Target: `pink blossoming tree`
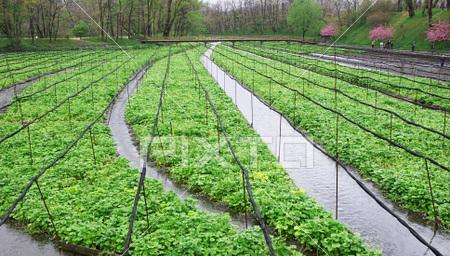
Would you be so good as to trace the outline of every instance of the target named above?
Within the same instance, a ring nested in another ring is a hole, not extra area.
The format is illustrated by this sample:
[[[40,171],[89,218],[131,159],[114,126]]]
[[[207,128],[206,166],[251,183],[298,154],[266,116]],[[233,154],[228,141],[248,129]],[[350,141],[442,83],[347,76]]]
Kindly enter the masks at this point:
[[[426,33],[427,40],[433,43],[440,41],[447,41],[449,40],[450,28],[448,23],[443,21],[434,24],[430,27]]]
[[[379,40],[384,41],[392,38],[394,33],[394,29],[391,27],[387,27],[383,25],[380,25],[376,27],[369,31],[369,38],[372,40]]]
[[[337,29],[335,25],[334,24],[330,24],[320,30],[320,35],[325,38],[331,38],[336,36],[336,31]]]

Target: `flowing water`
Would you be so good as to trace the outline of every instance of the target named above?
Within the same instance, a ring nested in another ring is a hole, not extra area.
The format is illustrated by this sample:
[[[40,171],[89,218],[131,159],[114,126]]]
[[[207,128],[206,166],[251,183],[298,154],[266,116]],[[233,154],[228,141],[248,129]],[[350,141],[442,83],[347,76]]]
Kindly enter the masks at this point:
[[[333,212],[335,208],[335,162],[317,149],[300,134],[283,118],[276,112],[266,106],[209,60],[203,56],[202,60],[205,66],[235,103],[239,109],[249,121],[253,120],[253,126],[268,144],[273,154],[280,157],[280,161],[287,170],[296,185],[304,189],[327,209]],[[339,220],[347,225],[350,229],[361,234],[362,238],[369,244],[382,249],[385,255],[433,255],[394,218],[384,210],[372,199],[340,168],[339,173]],[[141,169],[143,162],[124,117],[125,110],[128,100],[136,91],[145,72],[141,71],[129,84],[127,90],[123,91],[111,110],[109,125],[119,154],[129,160],[132,167]],[[19,227],[9,224],[0,227],[0,256],[26,256],[31,255],[62,256],[68,256],[73,254],[59,250],[55,244],[44,237],[31,235]],[[190,193],[185,189],[172,182],[164,172],[158,171],[155,167],[149,166],[146,174],[150,177],[159,180],[167,191],[173,191],[182,199],[190,196],[198,199],[198,208],[205,211],[219,214],[223,213],[226,209]],[[432,240],[432,244],[445,255],[450,255],[450,241],[447,236],[439,233],[433,237],[433,232],[429,227],[411,219],[387,200],[382,200],[406,221],[428,241]],[[232,215],[232,222],[240,229],[244,229],[245,223],[242,217]],[[8,104],[13,94],[3,92],[0,96],[0,106]],[[370,184],[365,184],[381,198],[381,194]],[[253,119],[251,104],[253,96]],[[212,51],[207,51],[208,56]],[[30,84],[26,84],[22,89]]]
[[[31,235],[26,232],[23,228],[10,224],[6,224],[0,228],[0,256],[37,256],[41,255],[50,256],[68,256],[73,254],[66,253],[58,249],[58,248],[54,243],[50,241],[45,237]]]
[[[127,158],[130,162],[130,166],[141,170],[144,163],[144,160],[134,142],[133,137],[125,120],[125,111],[129,99],[137,90],[146,71],[142,71],[128,84],[128,88],[121,93],[111,110],[109,121],[109,124],[117,150],[120,156]],[[190,197],[197,198],[197,208],[203,211],[217,214],[221,214],[227,211],[226,207],[215,204],[207,200],[207,199],[191,193],[186,189],[172,182],[167,173],[151,165],[147,165],[147,176],[161,182],[165,190],[175,192],[181,200]],[[233,214],[230,213],[232,223],[239,229],[241,230],[245,229],[245,221],[244,217]],[[252,220],[248,220],[249,225],[253,225]]]
[[[64,70],[59,71],[55,72],[51,72],[47,74],[43,75],[36,76],[25,81],[18,83],[15,85],[7,88],[1,89],[0,90],[0,113],[2,112],[6,112],[7,108],[13,100],[14,97],[17,93],[17,95],[35,82],[46,77],[47,77],[66,72],[65,68]]]
[[[298,132],[277,112],[271,109],[258,99],[226,73],[221,70],[218,66],[207,58],[213,52],[211,48],[201,59],[205,67],[235,104],[248,121],[268,145],[273,154],[280,159],[281,164],[286,168],[289,175],[295,184],[306,191],[309,195],[316,199],[323,207],[334,214],[336,205],[336,196],[335,192],[336,180],[336,162],[313,146],[303,135]],[[341,166],[338,171],[339,189],[338,219],[353,231],[360,234],[363,240],[370,246],[381,249],[385,255],[400,255],[415,256],[434,255],[421,243],[396,219],[379,205],[354,182]],[[450,239],[444,234],[435,234],[431,228],[414,219],[396,207],[382,196],[380,192],[370,183],[364,182],[376,195],[398,215],[405,220],[424,238],[445,255],[450,255]]]
[[[62,251],[51,241],[44,237],[38,236],[33,236],[29,234],[22,228],[15,225],[5,224],[0,229],[0,256],[17,256],[40,255],[52,256],[61,255],[73,255]],[[12,102],[14,95],[19,93],[26,88],[34,83],[38,78],[34,78],[27,81],[6,89],[0,90],[0,112],[6,111],[5,106],[9,105]]]
[[[130,82],[125,90],[123,90],[110,111],[110,116],[108,120],[108,124],[111,130],[116,147],[119,155],[128,159],[131,167],[141,169],[144,162],[134,142],[128,126],[125,121],[125,110],[129,99],[136,91],[146,71],[140,71]],[[69,256],[74,254],[68,252],[62,251],[51,241],[47,238],[42,236],[36,236],[28,234],[25,229],[14,225],[6,224],[0,228],[0,256],[36,256],[40,255],[51,256]],[[176,193],[180,199],[185,199],[188,197],[192,197],[198,200],[197,206],[200,210],[216,214],[222,214],[227,211],[226,207],[214,204],[206,199],[190,193],[185,189],[172,182],[166,173],[158,170],[152,166],[147,166],[147,176],[155,179],[161,182],[166,191],[172,191]],[[15,93],[13,88],[4,90],[0,92],[0,107],[10,103]],[[244,217],[230,213],[232,223],[240,230],[244,230],[246,225]],[[22,84],[15,89],[17,93],[33,83],[32,81]],[[253,220],[249,218],[247,221],[249,226],[253,226]]]

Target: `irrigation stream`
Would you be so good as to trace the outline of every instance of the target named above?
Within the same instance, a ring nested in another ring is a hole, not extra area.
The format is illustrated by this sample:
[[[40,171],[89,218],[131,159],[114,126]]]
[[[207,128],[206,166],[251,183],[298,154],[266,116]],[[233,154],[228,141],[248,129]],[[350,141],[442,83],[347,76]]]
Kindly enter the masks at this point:
[[[405,75],[430,78],[446,82],[450,82],[450,75],[448,72],[448,68],[446,65],[444,68],[436,67],[436,64],[431,63],[420,65],[417,65],[421,68],[418,70],[414,64],[408,64],[408,61],[414,61],[415,59],[407,57],[403,57],[403,59],[398,63],[395,58],[401,58],[395,56],[388,59],[380,59],[373,55],[369,54],[351,55],[352,56],[342,55],[338,56],[322,54],[299,54],[278,50],[278,53],[306,58],[332,62],[336,61],[339,65],[353,68],[366,69],[377,71],[391,72],[400,75]],[[331,48],[329,52],[333,51]]]
[[[141,169],[142,165],[144,161],[133,139],[133,135],[125,121],[125,111],[129,99],[137,90],[147,70],[141,70],[121,93],[114,104],[110,111],[110,115],[108,122],[119,155],[128,159],[131,167]],[[8,224],[0,227],[0,256],[27,256],[31,255],[62,256],[70,256],[74,254],[62,251],[51,241],[47,237],[29,235],[23,228]],[[198,201],[197,207],[201,210],[216,214],[221,214],[227,211],[226,206],[217,205],[211,202],[206,199],[190,193],[185,189],[171,181],[167,174],[163,171],[158,169],[153,166],[147,166],[147,176],[156,179],[162,183],[165,190],[175,192],[181,200],[190,197],[196,198]],[[5,90],[0,93],[0,106],[8,105],[14,95],[13,91]],[[244,217],[230,213],[232,223],[240,230],[245,230],[245,221]],[[31,81],[20,86],[17,90],[22,90],[33,83]],[[253,219],[248,219],[248,225],[253,226]]]
[[[63,255],[65,256],[74,255],[58,249],[57,245],[44,236],[31,235],[24,230],[26,229],[13,224],[6,224],[0,228],[0,256],[6,255],[11,256],[45,255],[50,256]],[[0,90],[0,109],[8,105],[12,102],[14,95],[19,93],[31,85],[37,80],[43,77],[43,76],[38,76],[6,89]],[[45,76],[50,76],[64,71],[65,70],[51,73],[44,75]],[[6,109],[2,110],[6,112]]]
[[[213,51],[214,45],[202,58],[203,64],[221,87],[237,106],[249,123],[253,123],[253,127],[268,145],[273,154],[279,158],[282,165],[287,169],[288,173],[295,184],[303,189],[329,211],[334,213],[336,200],[335,193],[336,170],[335,161],[313,146],[303,135],[298,132],[277,112],[272,110],[257,98],[208,58]],[[421,243],[402,225],[391,215],[377,204],[368,194],[364,192],[341,166],[339,170],[339,196],[338,219],[355,232],[359,233],[364,241],[369,245],[382,250],[384,255],[392,255],[425,256],[434,254]],[[429,227],[396,207],[390,202],[383,198],[382,194],[370,183],[364,182],[376,195],[398,215],[405,220],[424,238],[445,255],[450,255],[450,239],[444,234],[436,233]]]
[[[34,255],[57,256],[70,256],[74,254],[72,254],[61,251],[55,244],[46,237],[40,236],[31,235],[22,228],[11,224],[6,224],[0,228],[0,256],[27,256]]]
[[[42,75],[36,76],[25,81],[16,84],[16,85],[8,87],[9,88],[0,89],[0,112],[6,112],[7,108],[4,107],[8,105],[13,101],[15,95],[18,94],[24,90],[35,82],[46,77],[48,77],[66,72],[66,69],[63,69],[63,70],[52,72]]]
[[[296,185],[304,189],[327,209],[333,212],[335,204],[335,162],[315,148],[284,119],[277,112],[273,111],[256,98],[247,90],[205,57],[201,59],[211,74],[233,100],[250,123],[251,117],[251,97],[253,97],[253,126],[268,144],[273,154],[281,156],[280,160],[287,170]],[[346,224],[353,230],[360,233],[363,239],[370,245],[381,248],[385,255],[432,255],[396,220],[372,200],[344,171],[340,169],[339,174],[340,183],[339,192],[339,220]],[[111,110],[109,124],[119,155],[128,159],[132,167],[140,169],[144,162],[136,146],[129,128],[125,121],[125,110],[129,99],[136,91],[146,71],[141,71],[121,94]],[[68,256],[73,254],[59,250],[55,244],[44,237],[30,235],[21,228],[8,224],[0,228],[0,255],[16,256],[39,255],[53,256],[60,255]],[[182,199],[193,197],[198,200],[198,208],[204,211],[219,214],[227,211],[226,207],[220,206],[196,195],[190,193],[182,187],[172,182],[165,172],[157,169],[153,166],[148,166],[147,175],[160,181],[163,185],[166,191],[173,191]],[[444,234],[436,234],[433,238],[433,232],[429,227],[409,218],[407,214],[394,207],[393,203],[383,200],[424,237],[432,242],[435,247],[446,255],[450,255],[450,240]],[[243,217],[231,214],[233,223],[240,229],[245,229],[245,222]],[[0,106],[9,103],[13,94],[2,90],[0,97]],[[21,90],[33,82],[28,82],[16,89]],[[366,184],[381,197],[383,197],[372,185]],[[278,152],[278,143],[281,136],[281,146]],[[212,54],[210,49],[206,55]],[[280,119],[281,121],[281,135],[280,137]]]
[[[386,59],[381,60],[376,58],[371,55],[362,55],[358,56],[354,55],[355,56],[336,56],[336,62],[343,66],[347,66],[357,68],[362,68],[376,70],[376,71],[393,72],[402,75],[406,75],[413,76],[430,78],[441,81],[446,82],[450,82],[450,75],[447,68],[436,68],[432,66],[419,66],[421,69],[417,69],[415,65],[411,65],[406,62],[395,62],[394,60]],[[311,54],[302,56],[305,57],[333,62],[335,59],[335,55]]]
[[[141,170],[144,163],[144,159],[140,154],[135,142],[132,134],[125,120],[125,112],[129,97],[131,97],[137,90],[146,71],[141,71],[135,79],[128,84],[128,88],[123,91],[117,99],[111,110],[109,121],[109,126],[111,130],[113,138],[116,144],[117,150],[120,156],[127,158],[130,162],[130,166]],[[218,205],[202,197],[191,193],[186,189],[172,182],[167,173],[163,170],[159,170],[154,166],[147,165],[147,176],[155,179],[161,182],[166,191],[171,191],[177,194],[180,199],[184,199],[190,197],[197,199],[197,206],[200,210],[216,214],[221,214],[228,211],[225,206]],[[245,221],[244,217],[230,213],[232,223],[240,230],[245,229]],[[252,220],[248,220],[249,225],[253,225]]]
[[[288,55],[317,60],[336,63],[342,66],[353,68],[363,69],[377,71],[383,71],[388,74],[392,71],[392,74],[403,75],[414,77],[419,77],[435,79],[445,83],[446,82],[450,82],[450,76],[448,64],[441,68],[439,63],[434,62],[430,60],[426,60],[426,62],[415,62],[420,64],[409,63],[418,60],[415,58],[404,56],[390,56],[386,50],[386,56],[382,57],[383,55],[379,53],[353,55],[329,55],[316,53],[308,54],[303,54],[285,51],[281,49],[275,51],[284,55]],[[330,54],[334,51],[329,49]]]
[[[5,106],[9,105],[12,101],[15,95],[19,93],[29,86],[34,82],[34,81],[35,80],[19,84],[16,86],[11,87],[0,91],[0,109],[5,108],[3,111],[6,112],[6,110]],[[0,112],[2,111],[1,109]]]

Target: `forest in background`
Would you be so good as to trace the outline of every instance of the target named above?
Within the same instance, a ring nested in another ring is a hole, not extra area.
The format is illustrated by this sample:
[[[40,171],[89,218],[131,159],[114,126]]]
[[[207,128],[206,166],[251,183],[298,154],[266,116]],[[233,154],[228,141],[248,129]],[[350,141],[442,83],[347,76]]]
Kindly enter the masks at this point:
[[[313,37],[319,35],[318,30],[326,24],[331,23],[337,24],[338,28],[346,28],[355,22],[357,18],[363,14],[371,5],[375,1],[363,0],[247,0],[228,0],[212,5],[208,5],[203,11],[206,26],[209,32],[213,34],[294,34],[299,35],[299,30],[305,27],[309,28],[307,34]],[[450,0],[379,0],[369,10],[366,14],[361,17],[361,22],[366,22],[374,25],[386,23],[390,13],[408,11],[410,17],[417,15],[427,15],[430,23],[433,16],[432,8],[438,8],[450,10]],[[293,24],[289,24],[289,9],[292,16],[312,16],[314,17],[304,24],[299,23]],[[295,14],[292,8],[293,2],[298,2],[299,10]]]
[[[411,18],[423,15],[425,24],[431,25],[436,8],[445,10],[449,21],[450,0],[379,0],[370,8],[374,1],[364,0],[226,0],[213,3],[196,0],[1,0],[0,11],[0,35],[8,38],[12,45],[18,45],[24,40],[47,39],[51,42],[59,38],[96,37],[106,41],[107,34],[116,39],[130,38],[139,39],[154,37],[197,35],[289,35],[311,39],[319,39],[319,30],[328,24],[335,24],[338,31],[343,31],[357,21],[358,17],[363,16],[357,22],[369,27],[389,23],[391,16],[403,11]],[[440,12],[439,17],[444,16]]]
[[[0,24],[2,33],[15,43],[19,43],[23,37],[33,38],[47,38],[51,41],[61,37],[67,37],[96,36],[106,40],[107,34],[114,38],[133,38],[150,37],[158,35],[167,36],[171,35],[176,36],[186,35],[192,33],[205,33],[199,30],[204,27],[201,11],[201,2],[197,0],[1,0]]]

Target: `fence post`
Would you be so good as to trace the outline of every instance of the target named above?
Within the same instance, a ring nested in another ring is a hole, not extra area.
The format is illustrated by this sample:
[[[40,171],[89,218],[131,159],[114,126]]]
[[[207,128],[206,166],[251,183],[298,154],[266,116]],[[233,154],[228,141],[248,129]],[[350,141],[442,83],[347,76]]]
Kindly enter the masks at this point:
[[[435,202],[435,200],[432,188],[430,174],[429,170],[428,161],[429,160],[425,159],[425,165],[428,182],[430,196],[432,201],[433,212],[434,216],[434,220],[435,224],[434,229],[437,230],[438,226],[438,216],[436,207]]]
[[[142,191],[144,199],[144,202],[146,213],[147,231],[150,227],[149,219],[148,215],[149,217],[148,206],[146,197],[145,188],[145,180],[142,184]],[[145,162],[144,164],[146,164]]]
[[[280,117],[279,122],[279,133],[278,150],[278,162],[280,162],[281,158],[281,146],[282,142],[281,144],[282,136],[282,116],[283,115],[279,114]]]
[[[256,67],[255,59],[253,59],[253,63],[252,76],[252,91],[250,97],[251,95],[251,125],[249,126],[253,127],[254,117],[253,100],[253,95],[255,92],[255,65]]]
[[[272,81],[273,80],[269,79],[269,102],[270,104],[268,105],[272,106],[273,102],[272,91]]]
[[[29,151],[30,161],[30,165],[32,165],[34,164],[33,155],[32,138],[30,128],[30,126],[27,126],[27,132]],[[17,95],[16,87],[14,87],[14,92],[15,96],[18,100],[18,106],[21,122],[22,125],[25,125],[25,122],[22,107],[21,100]]]
[[[245,225],[246,230],[248,227],[248,218],[247,207],[246,190],[246,186],[245,182],[244,173],[242,173],[242,181],[243,197],[243,205],[244,211]]]
[[[293,123],[294,125],[298,122],[296,122],[297,118],[297,94],[298,93],[294,92],[294,118]]]
[[[218,149],[218,153],[221,154],[221,149],[220,151],[221,146],[220,137],[219,122],[219,120],[217,120],[216,128],[217,134],[217,141]]]
[[[71,110],[71,106],[70,99],[68,99],[68,105],[69,119],[69,123],[71,130],[73,130],[72,117]],[[109,124],[109,119],[108,122]]]
[[[92,128],[89,128],[89,130],[91,145],[92,153],[93,157],[94,165],[97,165],[95,150],[94,143],[95,145],[95,136],[93,132],[92,133]]]
[[[378,96],[378,92],[379,91],[375,90],[375,116],[377,113],[377,104]]]
[[[336,148],[336,152],[335,171],[335,218],[338,219],[339,205],[339,159],[339,115],[336,114],[336,142],[335,140]]]
[[[208,105],[206,93],[205,94],[205,98],[204,96],[205,100],[205,125],[209,124],[208,123],[208,114],[207,109],[208,111]]]
[[[393,133],[393,117],[391,112],[390,116],[390,120],[389,133],[390,140],[392,141]],[[392,147],[390,143],[389,145],[389,149],[393,148]]]
[[[447,126],[446,128],[447,117],[447,113],[448,112],[444,111],[444,115],[443,126],[443,134],[446,134],[446,130]],[[446,143],[446,140],[447,139],[443,138],[443,143],[444,147]]]
[[[234,96],[235,102],[236,107],[238,105],[237,100],[237,82],[235,78],[234,81],[235,91],[234,89],[235,94]]]
[[[44,196],[41,189],[37,179],[36,178],[35,183],[37,186],[38,190],[40,194],[41,199],[48,215],[52,226],[56,236],[58,237],[58,231],[57,233],[56,227],[54,223],[53,217],[50,212]]]

